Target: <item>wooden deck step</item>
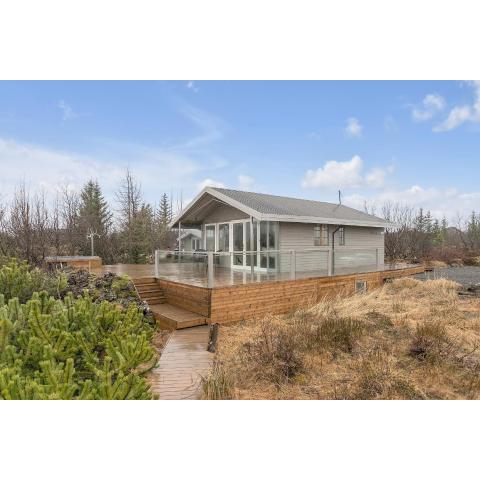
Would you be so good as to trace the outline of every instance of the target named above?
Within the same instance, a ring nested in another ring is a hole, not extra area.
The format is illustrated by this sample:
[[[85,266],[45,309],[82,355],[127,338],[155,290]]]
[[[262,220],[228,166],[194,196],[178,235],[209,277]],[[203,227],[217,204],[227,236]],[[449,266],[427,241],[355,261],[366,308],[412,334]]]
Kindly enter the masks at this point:
[[[171,329],[180,329],[207,324],[207,318],[201,315],[197,314],[167,303],[151,305],[151,310],[160,326]]]
[[[157,282],[155,278],[147,277],[143,278],[135,279],[133,280],[136,289],[140,297],[143,301],[147,302],[150,307],[154,305],[165,303],[166,299],[163,291]]]
[[[141,278],[134,278],[133,281],[134,283],[137,287],[142,286],[150,285],[154,285],[157,283],[155,278],[153,277],[143,277]]]

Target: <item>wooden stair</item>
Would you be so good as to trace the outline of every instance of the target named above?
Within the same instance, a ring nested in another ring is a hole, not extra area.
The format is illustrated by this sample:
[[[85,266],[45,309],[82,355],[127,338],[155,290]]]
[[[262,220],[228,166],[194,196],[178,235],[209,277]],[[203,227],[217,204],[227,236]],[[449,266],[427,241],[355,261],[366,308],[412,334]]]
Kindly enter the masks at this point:
[[[207,324],[207,318],[199,314],[191,312],[179,307],[166,303],[161,304],[156,304],[150,307],[150,309],[154,315],[155,318],[161,327],[175,330]]]
[[[156,320],[161,327],[175,330],[207,324],[207,318],[201,315],[167,303],[164,292],[154,277],[134,278],[133,282],[140,298],[148,304]]]
[[[154,278],[140,278],[134,280],[135,287],[140,297],[143,301],[147,302],[149,306],[165,303],[166,299],[163,291],[158,284]]]

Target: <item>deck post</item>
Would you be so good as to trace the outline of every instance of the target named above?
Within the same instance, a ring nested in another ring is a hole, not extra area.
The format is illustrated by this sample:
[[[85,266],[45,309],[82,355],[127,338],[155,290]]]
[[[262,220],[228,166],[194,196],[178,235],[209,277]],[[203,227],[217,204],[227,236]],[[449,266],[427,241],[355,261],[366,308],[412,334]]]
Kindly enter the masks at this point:
[[[296,279],[296,254],[295,250],[291,250],[290,254],[291,268],[291,279],[294,280]]]
[[[213,288],[214,280],[214,267],[213,256],[213,252],[208,252],[207,255],[207,287],[209,288]]]
[[[155,277],[158,278],[159,278],[159,267],[158,260],[159,258],[158,254],[158,250],[155,250],[155,256],[154,254],[155,262]]]

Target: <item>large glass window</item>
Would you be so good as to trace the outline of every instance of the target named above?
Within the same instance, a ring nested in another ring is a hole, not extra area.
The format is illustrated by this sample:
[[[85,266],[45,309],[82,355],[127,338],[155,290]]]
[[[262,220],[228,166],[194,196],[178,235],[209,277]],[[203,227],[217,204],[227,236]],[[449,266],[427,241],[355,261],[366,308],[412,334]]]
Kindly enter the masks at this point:
[[[228,252],[229,250],[229,224],[220,224],[218,228],[218,246],[217,250],[220,252]]]
[[[278,235],[278,222],[272,222],[262,221],[260,224],[260,267],[274,269],[276,264],[276,258],[277,254],[273,253],[269,253],[269,251],[277,249]]]
[[[326,225],[314,225],[314,246],[328,246],[328,226]]]
[[[215,225],[207,225],[205,230],[206,236],[206,250],[209,251],[215,251]]]
[[[257,252],[257,232],[258,222],[249,223],[248,221],[245,225],[246,229],[246,252]],[[251,266],[251,261],[253,257],[254,266],[257,266],[257,254],[246,254],[246,262],[247,266]]]
[[[244,223],[233,223],[233,250],[236,252],[243,252],[244,248],[243,241],[243,231]],[[243,254],[234,254],[234,260],[233,258],[234,265],[243,265]]]

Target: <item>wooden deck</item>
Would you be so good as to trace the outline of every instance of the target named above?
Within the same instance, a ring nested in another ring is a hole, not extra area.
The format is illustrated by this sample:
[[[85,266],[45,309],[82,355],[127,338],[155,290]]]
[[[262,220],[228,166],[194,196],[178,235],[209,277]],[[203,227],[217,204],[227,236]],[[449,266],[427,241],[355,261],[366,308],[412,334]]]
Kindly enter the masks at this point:
[[[175,280],[145,276],[151,266],[145,265],[125,266],[119,265],[117,271],[130,275],[141,298],[146,301],[161,327],[174,330],[213,323],[224,323],[236,321],[261,318],[267,314],[278,314],[287,313],[297,308],[319,302],[326,297],[351,295],[357,291],[357,281],[365,282],[368,290],[380,287],[386,281],[390,279],[422,273],[426,268],[422,265],[372,271],[331,276],[313,276],[310,271],[307,278],[286,279],[276,275],[269,280],[258,278],[256,282],[242,280],[232,281],[231,273],[222,285],[221,269],[215,270],[219,280],[213,288],[196,285],[193,276],[188,282],[178,281],[178,276],[172,275]]]
[[[252,275],[249,269],[236,269],[216,266],[214,270],[214,288],[248,284],[291,280],[290,272],[256,272]],[[207,287],[207,272],[203,263],[166,263],[159,266],[159,278],[183,284],[201,287]],[[156,275],[154,265],[141,265],[120,264],[116,265],[106,265],[92,272],[98,274],[110,272],[130,276],[133,280],[143,278],[152,278]],[[380,272],[410,268],[413,265],[398,265],[387,264],[379,268],[375,265],[351,268],[337,268],[334,276],[341,276],[362,273]],[[296,280],[328,277],[325,268],[306,272],[297,271]]]
[[[158,366],[150,372],[149,377],[153,392],[159,395],[160,400],[198,399],[201,395],[201,377],[208,374],[214,356],[207,351],[209,336],[209,326],[201,326],[173,332],[161,356]]]

